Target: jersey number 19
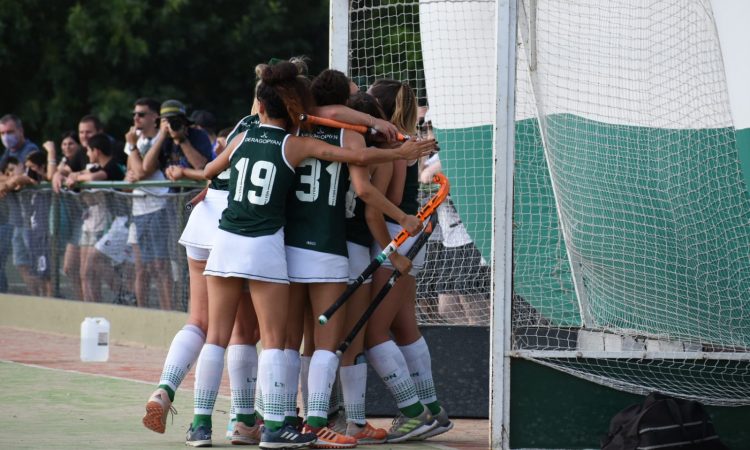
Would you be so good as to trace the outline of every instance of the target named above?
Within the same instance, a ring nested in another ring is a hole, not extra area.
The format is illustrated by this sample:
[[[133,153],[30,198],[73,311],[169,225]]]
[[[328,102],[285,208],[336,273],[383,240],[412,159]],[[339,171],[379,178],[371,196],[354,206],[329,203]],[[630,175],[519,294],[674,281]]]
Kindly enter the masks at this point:
[[[276,167],[272,162],[261,160],[252,165],[249,181],[252,187],[247,190],[248,200],[251,204],[262,205],[269,203],[272,189],[276,172]],[[242,202],[244,197],[246,177],[249,163],[249,158],[243,157],[237,161],[234,167],[239,172],[235,190],[233,200],[238,202]],[[257,188],[260,188],[260,193],[257,193]]]

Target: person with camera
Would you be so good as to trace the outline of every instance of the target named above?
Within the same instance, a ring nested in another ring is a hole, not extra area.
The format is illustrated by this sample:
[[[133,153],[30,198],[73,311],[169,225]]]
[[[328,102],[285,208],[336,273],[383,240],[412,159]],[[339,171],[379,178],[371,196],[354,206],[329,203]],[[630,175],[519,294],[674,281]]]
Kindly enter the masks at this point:
[[[168,223],[167,200],[161,196],[169,191],[166,187],[138,188],[133,190],[132,209],[132,220],[129,231],[128,244],[132,245],[135,264],[135,291],[137,306],[142,307],[147,306],[147,296],[152,280],[160,274],[170,273],[168,249],[168,237],[165,232],[164,224]],[[160,105],[156,100],[149,98],[139,98],[134,102],[133,125],[125,135],[126,144],[125,150],[128,155],[128,167],[125,179],[129,182],[148,180],[158,181],[166,179],[160,167],[154,167],[148,171],[144,169],[143,158],[159,138],[159,115]],[[162,277],[157,285],[159,297],[159,308],[166,310],[172,309],[172,277]]]
[[[191,126],[191,123],[187,116],[184,104],[177,100],[172,99],[162,103],[160,109],[160,132],[152,143],[151,147],[143,159],[143,171],[151,172],[158,168],[165,172],[169,166],[179,166],[183,168],[202,169],[212,158],[212,145],[206,132]]]

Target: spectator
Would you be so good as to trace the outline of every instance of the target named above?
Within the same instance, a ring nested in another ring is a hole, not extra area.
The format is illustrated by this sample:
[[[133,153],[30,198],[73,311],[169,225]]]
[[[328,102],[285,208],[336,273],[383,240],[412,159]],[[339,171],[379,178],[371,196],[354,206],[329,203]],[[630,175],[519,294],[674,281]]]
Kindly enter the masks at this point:
[[[27,280],[32,295],[52,297],[49,262],[49,223],[50,195],[49,191],[32,190],[30,194],[26,213],[22,216],[24,220],[23,224],[25,245],[28,250],[31,263],[30,271],[26,276],[31,280]],[[25,163],[25,170],[21,171],[19,161],[14,157],[8,157],[8,166],[12,166],[8,172],[9,177],[4,186],[0,191],[0,196],[4,196],[9,191],[16,191],[28,185],[33,185],[46,180],[47,174],[47,158],[44,152],[34,151],[27,155]]]
[[[204,110],[194,110],[189,119],[193,124],[193,128],[201,129],[206,132],[212,145],[213,156],[217,155],[216,148],[218,144],[216,122],[215,116],[211,112]]]
[[[28,154],[39,149],[37,145],[25,138],[24,131],[21,119],[11,114],[7,114],[0,118],[0,136],[5,150],[0,160],[0,167],[5,167],[7,158],[14,157],[19,161],[19,164],[23,165]]]
[[[170,222],[166,208],[166,199],[161,196],[168,192],[168,188],[137,188],[133,190],[132,211],[133,221],[130,226],[130,235],[128,241],[133,247],[135,263],[135,291],[137,306],[142,307],[147,306],[147,295],[152,277],[159,280],[158,289],[161,309],[169,310],[172,306],[172,282],[171,273],[168,251],[169,230],[164,227]],[[142,180],[165,180],[164,173],[157,167],[151,167],[149,171],[144,169],[143,158],[152,146],[159,133],[159,104],[156,100],[148,98],[137,99],[134,105],[133,120],[134,124],[125,136],[126,144],[125,150],[128,155],[128,168],[125,179],[129,182],[136,182]]]
[[[34,281],[30,275],[30,267],[31,263],[29,252],[24,235],[28,234],[28,228],[23,226],[24,222],[23,217],[24,210],[18,196],[14,195],[6,199],[7,214],[0,214],[0,262],[0,292],[7,292],[7,280],[5,274],[5,262],[11,249],[13,257],[13,263],[17,268],[30,290]],[[0,167],[5,167],[9,158],[14,157],[18,162],[18,169],[22,170],[26,157],[32,152],[38,150],[36,144],[25,138],[23,126],[21,119],[11,113],[0,117],[0,136],[5,149],[0,159]],[[8,180],[4,174],[0,174],[0,184]]]
[[[177,100],[168,100],[162,103],[160,110],[160,132],[153,141],[151,147],[143,159],[143,170],[149,172],[160,169],[166,173],[169,166],[179,166],[183,168],[202,169],[212,158],[212,146],[208,136],[205,131],[189,126],[191,123],[187,117],[185,106]]]
[[[61,196],[60,209],[61,224],[60,229],[60,238],[65,247],[63,262],[63,271],[71,285],[71,297],[77,299],[83,299],[80,272],[81,261],[79,244],[81,237],[82,210],[78,199],[69,195]],[[61,147],[62,155],[51,176],[52,188],[56,193],[60,193],[66,178],[71,172],[79,172],[85,170],[88,160],[85,150],[78,141],[78,132],[72,130],[62,134]],[[43,146],[48,153],[48,173],[50,172],[49,161],[56,158],[57,152],[53,141],[47,141]]]
[[[101,297],[101,290],[102,272],[106,263],[101,259],[102,255],[93,247],[102,236],[107,228],[110,218],[110,214],[105,203],[89,195],[87,202],[89,206],[84,214],[80,244],[81,250],[81,282],[84,301],[98,301]],[[97,134],[88,138],[86,147],[89,160],[89,165],[85,170],[71,173],[65,178],[65,185],[70,188],[79,182],[111,180],[123,180],[125,175],[123,169],[114,158],[111,140],[103,134]]]
[[[97,134],[104,134],[110,141],[113,156],[115,160],[125,168],[127,164],[127,156],[124,151],[124,144],[115,140],[113,137],[105,133],[103,124],[97,115],[90,114],[81,118],[79,122],[78,131],[80,144],[84,149],[88,147],[88,139]]]

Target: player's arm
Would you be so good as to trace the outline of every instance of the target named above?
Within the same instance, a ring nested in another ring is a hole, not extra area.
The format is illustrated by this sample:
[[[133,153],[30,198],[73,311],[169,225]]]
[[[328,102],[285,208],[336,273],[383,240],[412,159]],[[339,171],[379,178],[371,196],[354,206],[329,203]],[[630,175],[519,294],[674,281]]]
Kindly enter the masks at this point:
[[[352,185],[358,197],[368,205],[373,207],[393,218],[413,236],[419,232],[422,227],[421,223],[417,217],[405,213],[385,197],[385,195],[372,184],[370,180],[370,168],[361,166],[350,165],[349,169]],[[351,147],[364,146],[364,140],[362,136],[353,132],[345,131],[344,138],[344,144]],[[379,171],[381,175],[390,178],[393,163],[381,163],[374,168],[374,171]]]
[[[216,158],[207,164],[205,166],[203,170],[203,178],[210,180],[228,168],[230,164],[230,160],[232,155],[236,149],[244,140],[246,132],[234,137],[225,150],[220,153]]]
[[[396,126],[385,120],[374,117],[370,115],[350,108],[343,105],[326,105],[328,106],[316,107],[313,111],[315,116],[351,123],[357,125],[364,125],[374,129],[386,136],[388,141],[395,141],[398,133]]]
[[[413,141],[408,141],[396,149],[385,149],[371,150],[360,148],[354,148],[334,146],[314,138],[290,136],[287,140],[285,151],[288,161],[295,167],[305,159],[310,157],[328,161],[341,162],[360,165],[366,165],[403,159],[415,159],[413,155],[424,155],[430,153],[435,146],[435,140]]]

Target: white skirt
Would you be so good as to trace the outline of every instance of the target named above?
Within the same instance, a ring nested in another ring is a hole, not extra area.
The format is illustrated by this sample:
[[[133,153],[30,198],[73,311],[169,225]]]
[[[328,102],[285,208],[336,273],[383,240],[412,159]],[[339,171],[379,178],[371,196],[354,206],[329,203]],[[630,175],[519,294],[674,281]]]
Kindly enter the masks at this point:
[[[204,275],[224,277],[233,277],[277,283],[288,284],[287,265],[284,244],[284,232],[282,228],[272,235],[256,237],[248,237],[228,232],[217,228],[214,233],[215,237],[213,247],[207,261]]]
[[[349,267],[348,258],[340,255],[336,255],[297,247],[286,246],[287,269],[290,282],[303,283],[346,283],[349,278]]]
[[[191,246],[206,249],[211,249],[213,245],[220,218],[228,202],[228,192],[222,190],[208,189],[205,198],[194,207],[191,212],[188,221],[178,242],[186,247]]]
[[[349,283],[353,283],[366,268],[370,263],[372,259],[371,257],[369,248],[352,242],[347,241],[349,269]],[[362,284],[368,284],[372,282],[371,276]]]
[[[409,273],[410,275],[415,276],[420,272],[424,265],[426,251],[425,246],[423,246],[412,261],[412,268]],[[405,255],[421,233],[416,236],[410,236],[397,250],[398,254]],[[402,230],[402,226],[390,222],[386,222],[390,234],[392,239]],[[374,258],[383,250],[376,241],[371,248],[371,258]],[[392,270],[394,269],[388,258],[383,262],[382,267]]]

